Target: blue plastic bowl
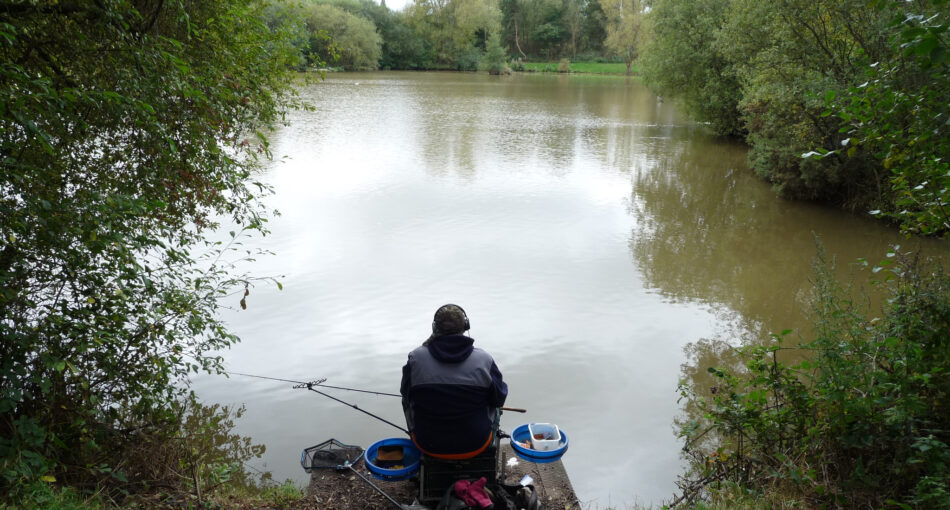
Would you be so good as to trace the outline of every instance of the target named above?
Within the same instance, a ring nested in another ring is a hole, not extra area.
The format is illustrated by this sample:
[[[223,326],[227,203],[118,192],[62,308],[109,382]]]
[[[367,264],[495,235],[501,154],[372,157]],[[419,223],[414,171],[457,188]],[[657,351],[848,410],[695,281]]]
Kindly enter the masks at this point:
[[[546,451],[539,451],[523,447],[517,442],[525,442],[531,440],[528,424],[518,426],[510,435],[510,440],[511,446],[517,456],[523,460],[535,463],[550,463],[559,460],[567,450],[569,445],[569,440],[567,435],[563,429],[559,429],[561,437],[558,448]]]
[[[388,481],[398,481],[405,480],[411,477],[419,470],[421,454],[420,450],[416,447],[410,439],[406,438],[388,438],[376,442],[366,449],[364,457],[364,461],[367,467],[373,476],[381,480]],[[375,464],[378,448],[381,446],[395,446],[393,445],[403,446],[403,468],[395,469],[386,468]]]

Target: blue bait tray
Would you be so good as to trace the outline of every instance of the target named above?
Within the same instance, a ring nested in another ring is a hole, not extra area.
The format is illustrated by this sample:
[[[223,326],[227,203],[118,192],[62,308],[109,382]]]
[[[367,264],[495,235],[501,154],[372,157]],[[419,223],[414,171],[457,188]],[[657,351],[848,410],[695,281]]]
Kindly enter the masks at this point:
[[[420,464],[421,452],[413,443],[409,438],[387,438],[374,443],[365,451],[364,460],[365,464],[373,476],[381,480],[388,481],[398,481],[405,480],[411,477],[419,470]],[[403,446],[403,468],[397,469],[392,469],[380,466],[375,463],[378,450],[382,446]]]
[[[552,450],[542,451],[526,448],[518,444],[532,440],[530,433],[528,423],[517,427],[510,435],[511,446],[517,456],[526,461],[536,463],[550,463],[559,460],[567,450],[569,445],[569,440],[567,435],[563,429],[559,429],[561,438],[557,448]]]

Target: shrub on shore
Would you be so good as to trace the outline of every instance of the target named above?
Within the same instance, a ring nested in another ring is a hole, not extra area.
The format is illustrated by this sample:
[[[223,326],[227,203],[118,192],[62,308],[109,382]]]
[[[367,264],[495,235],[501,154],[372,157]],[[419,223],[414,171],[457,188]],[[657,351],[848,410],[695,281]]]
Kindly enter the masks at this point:
[[[680,430],[690,462],[689,476],[681,481],[682,501],[706,500],[730,486],[744,492],[817,507],[855,507],[950,508],[950,367],[950,278],[939,268],[929,268],[911,256],[894,251],[873,271],[884,277],[878,282],[888,293],[882,317],[868,317],[846,289],[834,280],[831,265],[822,261],[816,265],[816,283],[811,305],[815,328],[814,339],[794,349],[783,344],[787,331],[763,345],[738,349],[746,364],[741,370],[708,367],[716,386],[701,395],[697,387],[683,383],[682,393],[694,415]],[[792,364],[782,361],[791,357],[803,360]]]

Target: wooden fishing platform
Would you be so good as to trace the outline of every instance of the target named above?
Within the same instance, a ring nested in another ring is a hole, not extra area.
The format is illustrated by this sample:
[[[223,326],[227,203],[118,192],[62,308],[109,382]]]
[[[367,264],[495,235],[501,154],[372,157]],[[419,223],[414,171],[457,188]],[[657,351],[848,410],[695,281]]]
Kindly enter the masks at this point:
[[[565,469],[561,460],[544,464],[531,463],[517,457],[509,444],[503,444],[501,448],[501,462],[504,467],[505,478],[503,481],[508,484],[517,484],[526,475],[530,475],[541,501],[547,510],[580,510],[581,507]],[[517,459],[513,466],[507,465],[508,459]]]
[[[518,484],[526,475],[530,476],[541,502],[547,510],[582,510],[563,464],[560,460],[544,464],[532,463],[518,458],[509,444],[504,442],[500,445],[499,462],[499,472],[504,469],[504,484]],[[308,498],[322,510],[392,510],[394,505],[358,476],[348,469],[338,471],[317,469],[312,472],[310,483],[307,489]],[[419,497],[419,478],[395,482],[384,481],[373,478],[361,460],[352,467],[371,480],[374,485],[401,503],[409,504]]]

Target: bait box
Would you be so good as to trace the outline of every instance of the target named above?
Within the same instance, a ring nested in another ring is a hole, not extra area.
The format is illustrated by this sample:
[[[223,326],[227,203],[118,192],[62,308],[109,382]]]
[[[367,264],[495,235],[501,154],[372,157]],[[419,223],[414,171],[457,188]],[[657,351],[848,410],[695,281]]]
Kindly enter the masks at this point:
[[[533,450],[540,451],[551,451],[559,448],[561,440],[561,435],[557,425],[548,423],[529,423],[528,428],[529,434]],[[538,439],[539,434],[544,439]]]

